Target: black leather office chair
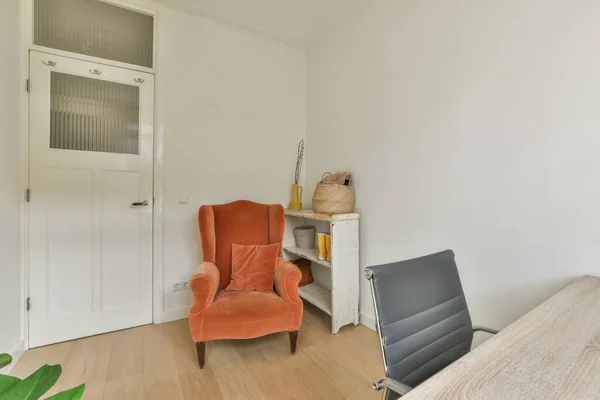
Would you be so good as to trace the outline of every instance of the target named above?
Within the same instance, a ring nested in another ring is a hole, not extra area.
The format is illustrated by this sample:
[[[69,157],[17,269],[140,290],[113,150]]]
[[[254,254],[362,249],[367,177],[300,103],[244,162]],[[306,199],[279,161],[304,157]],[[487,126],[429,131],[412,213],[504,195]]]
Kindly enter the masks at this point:
[[[452,250],[442,252],[410,260],[366,268],[364,273],[370,281],[379,335],[385,368],[386,378],[374,383],[375,390],[384,389],[384,400],[397,399],[470,351],[474,332],[481,331],[496,334],[498,330],[479,326],[473,327]]]

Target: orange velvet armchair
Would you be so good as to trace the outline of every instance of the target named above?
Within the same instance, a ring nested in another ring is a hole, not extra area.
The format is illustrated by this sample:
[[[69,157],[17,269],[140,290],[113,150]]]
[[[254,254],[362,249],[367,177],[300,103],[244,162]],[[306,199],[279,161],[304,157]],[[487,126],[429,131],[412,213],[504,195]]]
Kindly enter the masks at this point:
[[[294,265],[280,257],[274,272],[274,281],[275,293],[252,291],[224,291],[231,279],[232,244],[255,245],[282,244],[285,226],[285,217],[282,205],[267,205],[246,201],[237,201],[229,204],[200,207],[198,215],[204,262],[198,268],[191,280],[190,286],[193,293],[194,302],[189,314],[189,324],[193,339],[196,343],[200,367],[204,368],[206,341],[222,339],[249,339],[284,331],[289,331],[291,353],[295,354],[297,336],[302,320],[303,304],[299,296],[298,287],[301,277],[301,271]]]

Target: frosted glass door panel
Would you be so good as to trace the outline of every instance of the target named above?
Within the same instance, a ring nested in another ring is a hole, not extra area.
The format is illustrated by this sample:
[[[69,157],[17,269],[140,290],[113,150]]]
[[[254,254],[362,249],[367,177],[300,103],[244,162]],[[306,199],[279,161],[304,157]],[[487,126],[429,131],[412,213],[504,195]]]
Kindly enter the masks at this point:
[[[75,53],[152,68],[153,64],[153,28],[154,21],[152,16],[137,12],[121,7],[96,0],[34,0],[34,44],[42,46]]]
[[[50,148],[59,149],[128,154],[139,154],[140,125],[139,120],[139,87],[135,86],[56,72],[51,72],[50,101]]]

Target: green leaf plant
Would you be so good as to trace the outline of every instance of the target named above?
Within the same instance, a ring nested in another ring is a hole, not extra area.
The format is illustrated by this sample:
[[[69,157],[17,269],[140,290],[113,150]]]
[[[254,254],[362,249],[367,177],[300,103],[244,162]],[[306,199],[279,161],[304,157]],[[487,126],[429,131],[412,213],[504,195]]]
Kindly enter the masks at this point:
[[[31,375],[23,380],[12,376],[4,375],[0,375],[0,400],[38,400],[57,382],[62,372],[62,367],[59,365],[44,365]],[[47,398],[46,400],[80,400],[85,390],[85,383],[72,389],[61,392]],[[12,357],[7,354],[0,354],[0,369],[12,363]]]

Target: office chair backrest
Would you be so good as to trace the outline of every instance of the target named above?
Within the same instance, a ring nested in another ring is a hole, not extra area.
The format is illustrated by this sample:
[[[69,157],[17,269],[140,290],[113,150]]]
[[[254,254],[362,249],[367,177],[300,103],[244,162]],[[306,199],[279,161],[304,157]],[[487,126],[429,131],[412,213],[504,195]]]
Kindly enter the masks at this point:
[[[413,387],[430,377],[470,351],[473,337],[473,328],[453,254],[451,250],[410,260],[366,268],[366,275],[370,279],[378,327],[386,372],[386,376]]]

